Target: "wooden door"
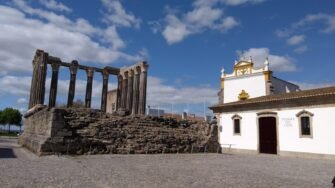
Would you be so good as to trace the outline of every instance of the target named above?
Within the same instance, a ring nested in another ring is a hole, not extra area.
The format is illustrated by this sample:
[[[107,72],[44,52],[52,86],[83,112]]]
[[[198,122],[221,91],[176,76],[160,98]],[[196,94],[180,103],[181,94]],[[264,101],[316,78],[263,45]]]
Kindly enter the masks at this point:
[[[274,117],[261,117],[263,118],[259,118],[259,151],[260,153],[277,154],[277,137],[276,122],[276,118]]]

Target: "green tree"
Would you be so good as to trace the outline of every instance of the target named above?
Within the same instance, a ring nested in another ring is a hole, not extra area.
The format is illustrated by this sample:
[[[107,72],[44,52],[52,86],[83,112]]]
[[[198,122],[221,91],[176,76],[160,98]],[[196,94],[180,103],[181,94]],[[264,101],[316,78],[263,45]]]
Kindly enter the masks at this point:
[[[10,132],[10,126],[13,125],[17,125],[21,126],[22,116],[19,110],[11,108],[6,108],[1,112],[0,116],[0,120],[1,124],[8,124],[8,132]]]
[[[4,126],[5,123],[4,122],[2,114],[2,110],[0,110],[0,125],[3,126]],[[2,129],[1,130],[2,132]]]

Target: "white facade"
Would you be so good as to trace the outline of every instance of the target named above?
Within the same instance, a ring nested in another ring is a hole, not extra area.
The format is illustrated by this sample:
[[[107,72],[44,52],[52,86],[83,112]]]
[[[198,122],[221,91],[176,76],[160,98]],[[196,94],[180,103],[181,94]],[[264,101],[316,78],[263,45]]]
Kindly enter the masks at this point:
[[[268,153],[286,156],[294,156],[335,159],[335,87],[323,88],[301,91],[298,86],[284,80],[274,77],[269,69],[269,61],[266,60],[263,68],[255,70],[251,59],[247,61],[243,60],[235,63],[234,68],[234,72],[230,74],[226,74],[222,68],[221,73],[221,90],[219,94],[220,100],[219,104],[210,107],[218,119],[219,129],[219,141],[224,151],[256,153]]]
[[[241,60],[235,63],[233,73],[227,75],[222,68],[221,73],[221,87],[222,91],[220,94],[222,98],[222,102],[227,103],[231,102],[238,101],[241,93],[243,92],[247,94],[247,98],[253,98],[273,94],[286,93],[298,91],[300,90],[298,86],[294,84],[277,78],[272,75],[272,71],[269,70],[269,62],[270,61],[266,60],[263,67],[259,69],[254,69],[252,60],[251,59],[247,61]]]
[[[248,93],[250,98],[252,98],[266,95],[266,83],[264,77],[265,76],[261,73],[262,74],[245,75],[247,76],[239,77],[235,77],[232,79],[228,78],[224,80],[224,86],[225,88],[229,88],[229,90],[227,89],[224,90],[224,101],[225,103],[237,101],[238,97],[242,90],[244,90]]]
[[[335,130],[335,126],[331,126],[334,121],[335,123],[335,105],[323,107],[285,109],[279,110],[277,109],[270,112],[278,113],[275,115],[269,115],[276,118],[277,136],[277,151],[279,155],[283,154],[284,155],[291,153],[296,155],[299,152],[303,153],[331,155],[335,155],[335,135],[334,137]],[[251,150],[259,153],[259,135],[258,120],[259,116],[256,114],[260,111],[248,111],[244,112],[224,113],[220,114],[220,142],[223,148],[228,148],[230,145],[232,149],[247,150]],[[295,115],[304,110],[313,114],[311,121],[311,127],[312,133],[311,137],[301,137],[299,118]],[[232,117],[237,114],[241,117],[240,123],[241,134],[239,135],[234,134]]]

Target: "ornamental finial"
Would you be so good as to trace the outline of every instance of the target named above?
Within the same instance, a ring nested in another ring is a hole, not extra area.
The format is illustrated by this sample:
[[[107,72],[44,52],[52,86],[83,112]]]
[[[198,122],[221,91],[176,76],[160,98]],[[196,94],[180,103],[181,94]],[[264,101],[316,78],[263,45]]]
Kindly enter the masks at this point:
[[[267,71],[269,70],[269,61],[268,57],[267,57],[264,63],[264,70]]]
[[[248,62],[252,63],[252,56],[249,56]]]
[[[223,67],[221,69],[221,78],[224,78],[225,71]]]

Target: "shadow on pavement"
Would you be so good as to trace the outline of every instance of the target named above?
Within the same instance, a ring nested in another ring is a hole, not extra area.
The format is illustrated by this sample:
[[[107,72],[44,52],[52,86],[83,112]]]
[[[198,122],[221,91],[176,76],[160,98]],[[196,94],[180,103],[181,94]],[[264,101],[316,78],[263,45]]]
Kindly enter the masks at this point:
[[[0,159],[7,158],[16,158],[18,157],[14,154],[13,149],[9,148],[0,148]]]

